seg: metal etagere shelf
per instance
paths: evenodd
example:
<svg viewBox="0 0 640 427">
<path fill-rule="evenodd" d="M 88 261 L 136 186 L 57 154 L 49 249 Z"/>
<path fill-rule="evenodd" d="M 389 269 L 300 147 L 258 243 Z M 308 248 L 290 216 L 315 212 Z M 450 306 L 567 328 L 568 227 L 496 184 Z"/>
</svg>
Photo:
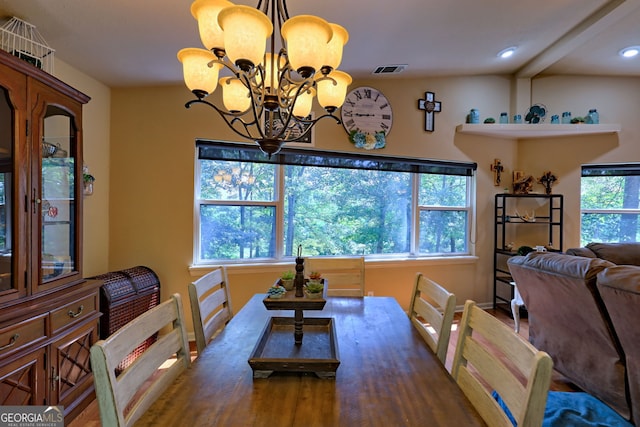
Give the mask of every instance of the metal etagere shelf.
<svg viewBox="0 0 640 427">
<path fill-rule="evenodd" d="M 548 252 L 561 252 L 563 248 L 563 195 L 555 194 L 495 194 L 494 262 L 494 292 L 493 305 L 494 309 L 503 309 L 511 316 L 510 303 L 514 296 L 513 280 L 507 265 L 507 261 L 510 257 L 518 255 L 518 249 L 523 246 L 535 247 L 543 245 Z"/>
</svg>

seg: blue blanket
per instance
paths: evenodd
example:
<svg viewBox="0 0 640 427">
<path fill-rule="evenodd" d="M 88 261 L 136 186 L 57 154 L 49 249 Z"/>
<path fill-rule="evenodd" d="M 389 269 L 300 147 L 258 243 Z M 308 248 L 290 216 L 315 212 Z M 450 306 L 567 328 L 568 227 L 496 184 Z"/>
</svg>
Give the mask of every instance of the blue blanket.
<svg viewBox="0 0 640 427">
<path fill-rule="evenodd" d="M 608 406 L 596 398 L 586 393 L 580 392 L 562 392 L 550 391 L 548 395 L 542 427 L 633 427 L 633 424 L 627 421 Z M 504 403 L 498 394 L 494 391 L 492 395 L 503 409 L 515 427 L 517 425 L 509 410 Z"/>
</svg>

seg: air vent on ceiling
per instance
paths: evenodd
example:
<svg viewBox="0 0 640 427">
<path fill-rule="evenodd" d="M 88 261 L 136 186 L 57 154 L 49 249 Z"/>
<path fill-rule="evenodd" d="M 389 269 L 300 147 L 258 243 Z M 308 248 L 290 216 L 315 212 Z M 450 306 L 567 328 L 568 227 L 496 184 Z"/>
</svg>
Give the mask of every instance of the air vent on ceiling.
<svg viewBox="0 0 640 427">
<path fill-rule="evenodd" d="M 380 66 L 376 67 L 372 73 L 373 74 L 396 74 L 401 72 L 405 70 L 408 66 L 408 64 L 395 64 L 393 65 L 388 65 Z"/>
</svg>

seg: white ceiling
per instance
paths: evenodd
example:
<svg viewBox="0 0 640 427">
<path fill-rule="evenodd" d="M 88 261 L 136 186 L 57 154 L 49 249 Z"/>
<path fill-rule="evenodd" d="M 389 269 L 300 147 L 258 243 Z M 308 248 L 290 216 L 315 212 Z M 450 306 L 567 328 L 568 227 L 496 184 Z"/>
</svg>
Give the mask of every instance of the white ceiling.
<svg viewBox="0 0 640 427">
<path fill-rule="evenodd" d="M 640 45 L 640 0 L 551 0 L 532 2 L 517 0 L 455 0 L 451 1 L 419 0 L 326 0 L 316 1 L 288 0 L 289 15 L 314 14 L 343 26 L 351 33 L 340 68 L 357 78 L 369 78 L 374 67 L 391 64 L 409 64 L 405 72 L 376 78 L 431 77 L 449 75 L 503 74 L 530 77 L 540 74 L 575 74 L 640 76 L 640 57 L 630 60 L 617 55 L 620 49 L 629 45 Z M 34 25 L 55 52 L 57 58 L 112 87 L 173 84 L 181 81 L 181 66 L 175 55 L 182 47 L 201 47 L 196 22 L 190 14 L 191 0 L 0 0 L 0 17 L 16 16 Z M 502 48 L 518 46 L 516 54 L 510 60 L 501 60 L 496 55 Z M 256 6 L 257 1 L 238 0 L 233 3 Z"/>
</svg>

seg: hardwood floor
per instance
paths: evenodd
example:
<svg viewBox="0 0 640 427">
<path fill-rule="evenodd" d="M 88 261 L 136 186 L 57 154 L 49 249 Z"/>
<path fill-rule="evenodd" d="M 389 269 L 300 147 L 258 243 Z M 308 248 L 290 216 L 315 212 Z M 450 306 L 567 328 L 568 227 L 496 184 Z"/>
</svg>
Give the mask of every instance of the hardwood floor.
<svg viewBox="0 0 640 427">
<path fill-rule="evenodd" d="M 97 402 L 94 400 L 81 414 L 68 425 L 68 427 L 101 427 Z M 450 371 L 458 335 L 457 330 L 457 326 L 460 321 L 462 313 L 456 313 L 454 317 L 454 325 L 452 330 L 445 366 Z M 552 379 L 551 389 L 559 391 L 578 391 L 577 387 L 563 377 L 563 376 L 555 372 Z M 489 312 L 511 327 L 514 327 L 514 321 L 503 310 L 489 310 Z M 529 330 L 528 319 L 521 319 L 520 330 L 520 335 L 527 339 Z M 192 357 L 196 358 L 195 346 L 192 350 Z"/>
</svg>

